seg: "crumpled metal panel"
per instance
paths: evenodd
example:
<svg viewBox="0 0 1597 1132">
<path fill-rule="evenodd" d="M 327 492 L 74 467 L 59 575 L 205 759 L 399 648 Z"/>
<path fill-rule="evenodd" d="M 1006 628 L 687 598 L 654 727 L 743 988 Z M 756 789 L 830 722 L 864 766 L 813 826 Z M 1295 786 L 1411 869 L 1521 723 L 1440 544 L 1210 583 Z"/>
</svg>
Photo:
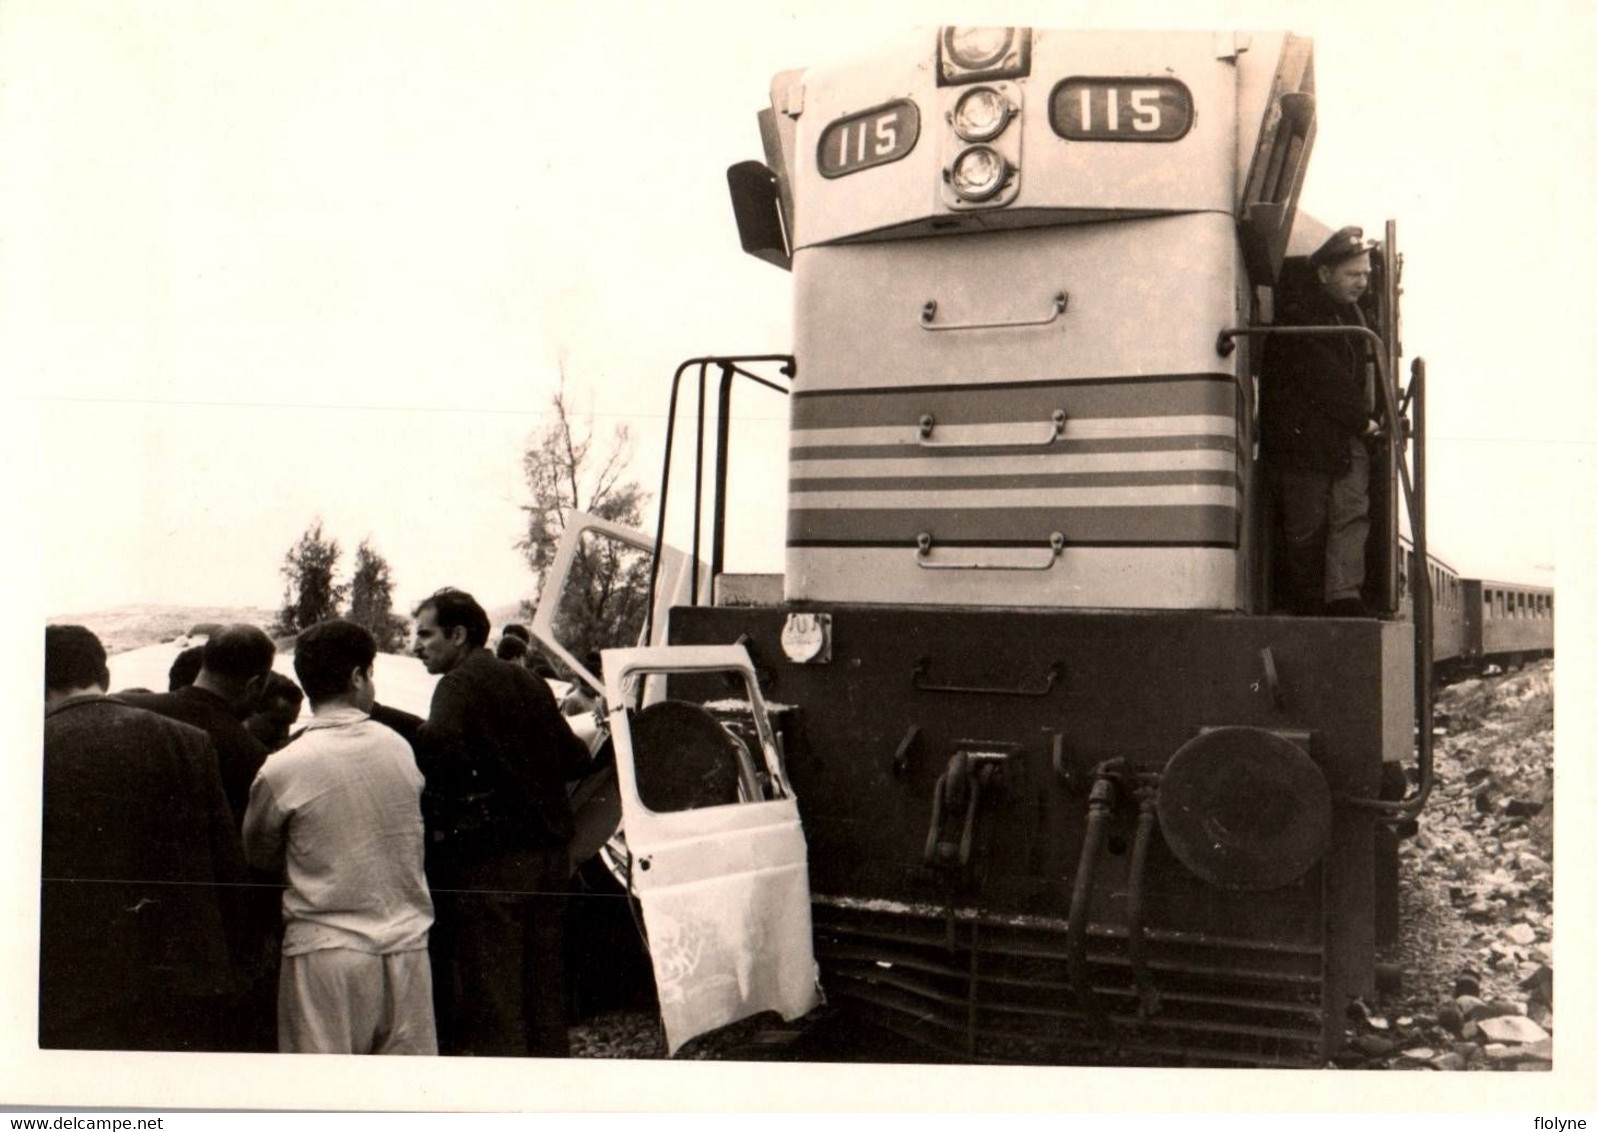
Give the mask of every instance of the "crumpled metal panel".
<svg viewBox="0 0 1597 1132">
<path fill-rule="evenodd" d="M 801 862 L 713 880 L 713 896 L 700 883 L 641 894 L 668 1053 L 673 1054 L 694 1037 L 763 1011 L 775 1011 L 788 1020 L 800 1017 L 818 1005 L 816 964 L 813 957 L 807 867 Z"/>
<path fill-rule="evenodd" d="M 741 646 L 689 646 L 605 651 L 604 662 L 621 805 L 631 861 L 630 884 L 641 904 L 669 1054 L 699 1035 L 766 1010 L 791 1021 L 820 1003 L 812 936 L 807 848 L 796 802 L 782 770 L 748 654 Z M 650 809 L 640 788 L 639 759 L 651 764 L 680 755 L 678 729 L 642 726 L 643 715 L 672 707 L 668 702 L 634 715 L 629 710 L 627 689 L 648 673 L 730 673 L 742 678 L 756 722 L 756 758 L 764 765 L 764 780 L 745 774 L 737 790 L 742 801 L 702 805 L 693 797 L 653 794 L 656 804 L 676 807 L 665 811 Z M 728 753 L 742 745 L 728 734 Z"/>
</svg>

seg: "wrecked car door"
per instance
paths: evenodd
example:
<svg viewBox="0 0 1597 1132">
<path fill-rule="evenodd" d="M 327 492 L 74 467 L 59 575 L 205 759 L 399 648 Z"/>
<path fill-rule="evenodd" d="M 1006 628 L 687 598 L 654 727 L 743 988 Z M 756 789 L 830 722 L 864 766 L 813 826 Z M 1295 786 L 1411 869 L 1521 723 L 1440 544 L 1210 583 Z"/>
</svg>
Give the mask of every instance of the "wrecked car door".
<svg viewBox="0 0 1597 1132">
<path fill-rule="evenodd" d="M 812 940 L 806 846 L 794 798 L 747 652 L 741 645 L 638 648 L 604 651 L 603 666 L 628 856 L 628 880 L 641 905 L 669 1053 L 697 1035 L 763 1011 L 774 1010 L 789 1020 L 807 1013 L 819 1000 Z M 679 675 L 728 675 L 739 687 L 734 710 L 747 713 L 753 742 L 745 742 L 703 705 L 665 698 L 647 702 L 644 689 Z"/>
</svg>

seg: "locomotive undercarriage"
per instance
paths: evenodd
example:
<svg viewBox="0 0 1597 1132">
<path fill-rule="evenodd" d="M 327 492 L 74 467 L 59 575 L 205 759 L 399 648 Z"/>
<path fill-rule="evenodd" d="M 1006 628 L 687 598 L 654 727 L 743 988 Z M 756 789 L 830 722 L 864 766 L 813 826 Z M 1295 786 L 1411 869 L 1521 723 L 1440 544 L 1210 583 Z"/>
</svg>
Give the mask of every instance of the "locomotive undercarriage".
<svg viewBox="0 0 1597 1132">
<path fill-rule="evenodd" d="M 807 839 L 817 955 L 827 996 L 929 1046 L 969 1059 L 1066 1061 L 1093 1047 L 1127 1063 L 1316 1065 L 1336 1049 L 1347 1000 L 1373 990 L 1378 825 L 1374 814 L 1346 800 L 1379 796 L 1383 761 L 1407 755 L 1412 741 L 1412 638 L 1405 625 L 1375 621 L 1079 610 L 991 610 L 789 605 L 752 608 L 676 607 L 670 617 L 671 644 L 744 643 L 780 732 Z M 1173 756 L 1185 748 L 1255 742 L 1261 733 L 1306 755 L 1327 790 L 1323 816 L 1250 754 L 1222 761 L 1265 771 L 1259 781 L 1234 775 L 1215 798 L 1165 784 Z M 780 643 L 790 614 L 830 614 L 824 663 L 790 663 Z M 727 690 L 712 679 L 672 677 L 670 696 L 713 705 Z M 1183 810 L 1214 808 L 1196 828 L 1217 831 L 1215 847 L 1193 846 L 1171 822 Z"/>
</svg>

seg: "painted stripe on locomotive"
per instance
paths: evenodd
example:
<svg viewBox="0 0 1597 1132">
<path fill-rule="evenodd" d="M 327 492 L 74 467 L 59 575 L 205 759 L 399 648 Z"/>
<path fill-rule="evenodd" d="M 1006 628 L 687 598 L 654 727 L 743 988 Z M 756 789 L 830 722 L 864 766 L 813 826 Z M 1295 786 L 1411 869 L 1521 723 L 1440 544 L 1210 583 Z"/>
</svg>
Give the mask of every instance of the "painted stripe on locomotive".
<svg viewBox="0 0 1597 1132">
<path fill-rule="evenodd" d="M 790 479 L 790 487 L 794 492 L 809 493 L 845 492 L 851 490 L 881 492 L 901 488 L 911 482 L 918 491 L 987 491 L 1050 488 L 1079 489 L 1210 485 L 1235 488 L 1241 485 L 1237 471 L 1195 469 L 1167 471 L 1091 471 L 1044 473 L 1010 473 L 950 475 L 921 475 L 910 481 L 896 476 L 846 475 L 808 477 L 797 475 Z"/>
<path fill-rule="evenodd" d="M 930 412 L 940 419 L 949 413 L 968 423 L 1027 420 L 1063 407 L 1072 419 L 1158 415 L 1185 416 L 1230 415 L 1234 409 L 1236 377 L 1225 372 L 1131 376 L 1105 376 L 1029 381 L 847 388 L 799 391 L 793 394 L 793 428 L 797 430 L 902 423 L 906 405 L 882 398 L 881 394 L 914 395 L 916 412 Z"/>
<path fill-rule="evenodd" d="M 925 532 L 940 546 L 1011 546 L 1045 544 L 1055 530 L 1072 546 L 1235 546 L 1242 484 L 1236 464 L 1236 385 L 1228 374 L 1008 383 L 991 397 L 982 385 L 896 388 L 811 393 L 794 403 L 788 546 L 910 546 Z M 1016 454 L 1015 431 L 1048 420 L 1054 406 L 1067 413 L 1060 439 L 1025 454 Z M 937 439 L 958 445 L 949 449 L 923 445 L 920 422 L 931 414 Z M 1139 457 L 1140 467 L 1104 465 L 1103 456 Z M 1201 450 L 1210 466 L 1194 466 L 1188 457 Z"/>
<path fill-rule="evenodd" d="M 920 532 L 930 533 L 936 546 L 1045 546 L 1050 534 L 1056 530 L 1065 535 L 1067 546 L 1200 546 L 1230 548 L 1237 545 L 1237 512 L 1234 505 L 1138 506 L 1025 506 L 1001 505 L 983 500 L 980 508 L 864 509 L 794 509 L 790 511 L 788 546 L 894 546 L 911 551 Z"/>
<path fill-rule="evenodd" d="M 1205 450 L 1232 453 L 1238 449 L 1233 435 L 1177 434 L 1168 436 L 1095 438 L 1078 440 L 1064 439 L 1049 447 L 1050 454 L 1080 455 L 1110 453 L 1188 452 Z M 821 445 L 813 447 L 795 446 L 790 453 L 791 460 L 820 459 L 844 459 L 856 454 L 875 459 L 900 459 L 929 458 L 926 450 L 890 443 L 877 445 Z M 1014 457 L 1015 447 L 1012 443 L 962 446 L 958 456 L 1010 457 L 1024 460 L 1033 468 L 1049 457 L 1036 455 Z M 941 460 L 958 459 L 951 452 L 934 458 Z"/>
</svg>

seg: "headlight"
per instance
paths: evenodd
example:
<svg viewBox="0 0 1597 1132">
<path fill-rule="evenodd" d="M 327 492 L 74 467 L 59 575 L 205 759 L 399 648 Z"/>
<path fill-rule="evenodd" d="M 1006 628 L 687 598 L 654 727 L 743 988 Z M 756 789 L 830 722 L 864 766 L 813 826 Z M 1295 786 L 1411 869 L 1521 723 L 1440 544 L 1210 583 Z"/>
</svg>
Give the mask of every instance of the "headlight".
<svg viewBox="0 0 1597 1132">
<path fill-rule="evenodd" d="M 955 192 L 964 200 L 979 201 L 989 199 L 1002 189 L 1009 175 L 1009 163 L 994 149 L 984 144 L 964 150 L 955 160 L 950 173 L 950 182 Z"/>
<path fill-rule="evenodd" d="M 994 66 L 1002 59 L 1013 43 L 1015 29 L 1011 27 L 965 27 L 944 29 L 944 46 L 950 58 L 960 66 L 968 70 L 978 70 Z"/>
<path fill-rule="evenodd" d="M 953 111 L 952 126 L 958 136 L 965 141 L 976 142 L 988 141 L 1002 132 L 1010 120 L 1012 109 L 1007 99 L 992 87 L 974 87 L 961 96 Z"/>
</svg>

